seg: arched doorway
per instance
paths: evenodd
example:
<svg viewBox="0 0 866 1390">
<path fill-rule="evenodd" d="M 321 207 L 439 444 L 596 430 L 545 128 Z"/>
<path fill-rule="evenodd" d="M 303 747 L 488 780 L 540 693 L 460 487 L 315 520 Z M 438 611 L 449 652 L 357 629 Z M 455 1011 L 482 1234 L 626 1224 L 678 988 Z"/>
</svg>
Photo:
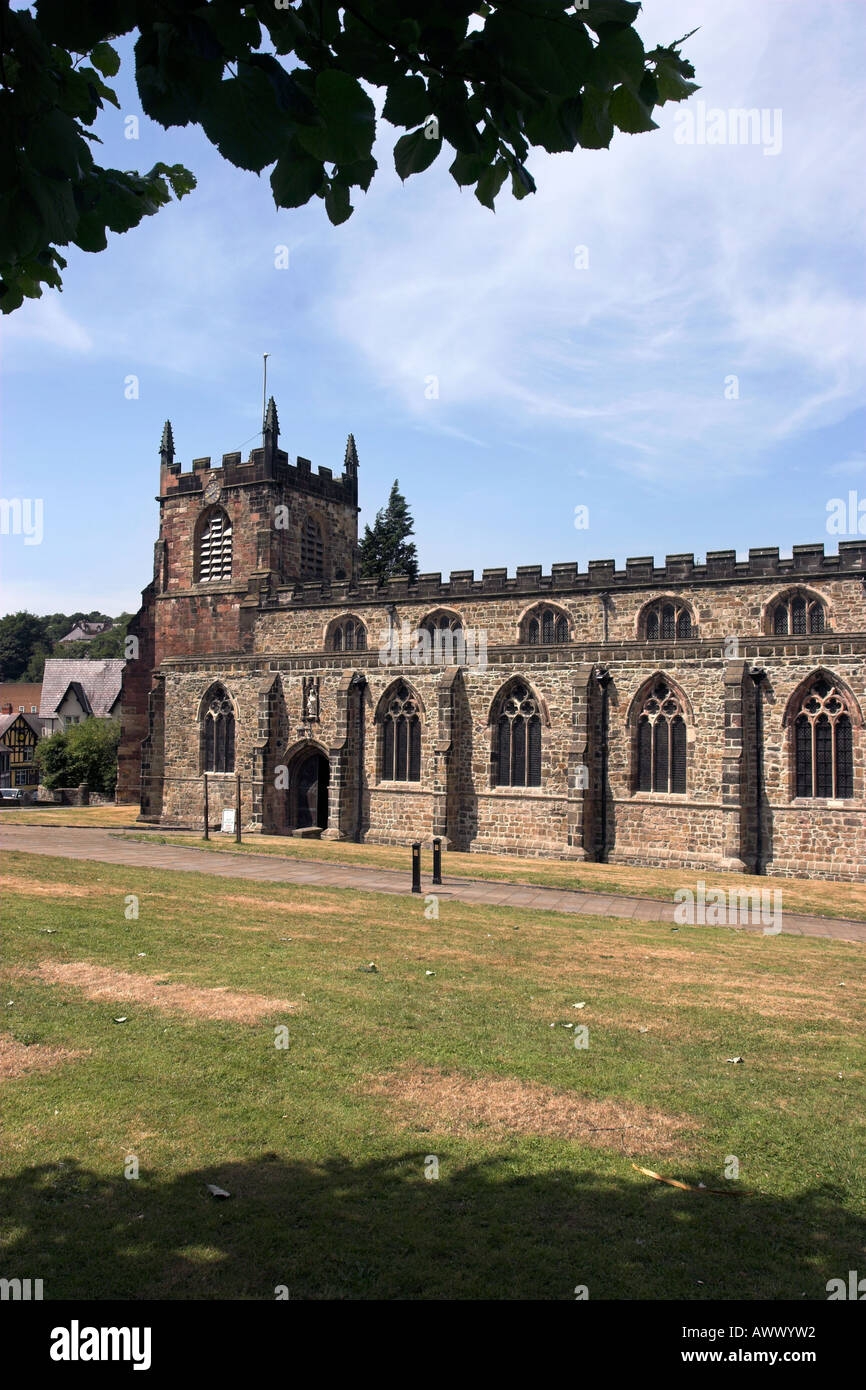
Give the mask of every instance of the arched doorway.
<svg viewBox="0 0 866 1390">
<path fill-rule="evenodd" d="M 290 786 L 290 815 L 293 829 L 298 831 L 326 830 L 328 823 L 328 790 L 330 770 L 329 761 L 319 750 L 313 748 L 300 753 L 296 760 Z"/>
</svg>

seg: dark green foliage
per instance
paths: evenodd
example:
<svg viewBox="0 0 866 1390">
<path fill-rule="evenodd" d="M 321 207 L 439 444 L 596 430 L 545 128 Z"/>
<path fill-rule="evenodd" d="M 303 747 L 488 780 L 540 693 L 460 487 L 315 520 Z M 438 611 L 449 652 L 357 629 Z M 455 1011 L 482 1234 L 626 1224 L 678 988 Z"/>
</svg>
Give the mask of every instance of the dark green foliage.
<svg viewBox="0 0 866 1390">
<path fill-rule="evenodd" d="M 23 611 L 0 618 L 0 678 L 7 682 L 15 681 L 40 682 L 43 678 L 45 660 L 51 657 L 69 659 L 81 657 L 96 659 L 124 657 L 124 645 L 127 626 L 133 615 L 124 613 L 112 620 L 109 615 L 94 610 L 88 613 L 80 612 L 39 616 Z M 89 640 L 60 644 L 60 640 L 79 622 L 113 621 L 112 629 Z"/>
<path fill-rule="evenodd" d="M 418 563 L 415 543 L 406 539 L 413 534 L 413 521 L 406 501 L 399 490 L 399 482 L 395 480 L 390 493 L 387 507 L 378 511 L 372 528 L 367 524 L 360 546 L 361 573 L 363 577 L 374 577 L 380 580 L 405 575 L 414 583 L 418 573 Z"/>
<path fill-rule="evenodd" d="M 50 790 L 60 787 L 76 787 L 85 782 L 92 791 L 107 793 L 114 791 L 117 775 L 117 751 L 120 735 L 120 723 L 115 720 L 90 718 L 41 740 L 36 747 L 35 759 L 40 771 L 40 782 Z"/>
<path fill-rule="evenodd" d="M 90 252 L 105 249 L 107 231 L 123 232 L 195 186 L 195 177 L 180 165 L 157 164 L 146 174 L 101 168 L 92 155 L 93 124 L 105 103 L 118 107 L 117 96 L 104 79 L 116 77 L 121 61 L 110 40 L 135 31 L 135 76 L 144 113 L 165 127 L 198 124 L 227 161 L 257 174 L 272 165 L 271 186 L 277 207 L 298 207 L 318 195 L 334 225 L 352 215 L 351 187 L 368 188 L 374 172 L 375 108 L 366 88 L 385 88 L 384 119 L 404 131 L 393 149 L 396 169 L 403 179 L 430 166 L 446 142 L 456 153 L 450 172 L 489 208 L 509 174 L 513 195 L 521 199 L 536 188 L 525 163 L 533 146 L 560 152 L 608 147 L 615 127 L 630 134 L 654 129 L 653 106 L 686 98 L 696 89 L 693 66 L 679 54 L 684 39 L 647 53 L 633 26 L 641 6 L 622 0 L 592 0 L 576 11 L 569 0 L 527 0 L 522 4 L 459 0 L 293 0 L 214 0 L 196 5 L 175 0 L 37 0 L 35 16 L 0 2 L 0 308 L 7 313 L 49 285 L 60 289 L 65 260 L 57 248 L 72 244 Z"/>
<path fill-rule="evenodd" d="M 35 648 L 42 647 L 47 639 L 47 620 L 25 611 L 20 611 L 0 618 L 0 677 L 3 681 L 10 682 L 21 680 Z"/>
</svg>

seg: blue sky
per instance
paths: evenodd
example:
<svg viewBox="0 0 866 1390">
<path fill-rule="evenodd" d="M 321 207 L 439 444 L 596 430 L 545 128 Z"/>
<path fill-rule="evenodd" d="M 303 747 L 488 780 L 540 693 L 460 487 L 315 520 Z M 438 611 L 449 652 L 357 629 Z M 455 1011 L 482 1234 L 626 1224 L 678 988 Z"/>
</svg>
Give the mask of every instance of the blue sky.
<svg viewBox="0 0 866 1390">
<path fill-rule="evenodd" d="M 662 107 L 656 133 L 616 137 L 609 151 L 529 158 L 540 192 L 518 204 L 503 192 L 493 215 L 451 181 L 446 156 L 402 186 L 392 167 L 393 128 L 381 121 L 376 179 L 347 224 L 332 229 L 319 202 L 297 211 L 275 211 L 268 180 L 227 166 L 196 129 L 164 131 L 143 117 L 129 73 L 115 80 L 123 108 L 101 118 L 102 158 L 122 168 L 149 168 L 157 158 L 188 165 L 199 188 L 93 256 L 70 250 L 64 290 L 28 304 L 2 323 L 2 496 L 43 498 L 45 535 L 40 546 L 4 536 L 2 611 L 134 610 L 150 577 L 157 526 L 158 445 L 164 419 L 171 418 L 179 460 L 249 448 L 260 425 L 262 352 L 279 410 L 282 447 L 340 471 L 347 432 L 354 431 L 360 458 L 361 524 L 371 519 L 397 476 L 414 514 L 421 571 L 553 563 L 669 553 L 825 541 L 828 500 L 866 490 L 863 254 L 866 24 L 859 0 L 718 0 L 697 8 L 684 0 L 647 0 L 637 26 L 648 48 L 701 26 L 684 50 L 695 64 L 704 111 L 752 108 L 781 113 L 781 145 L 686 143 L 681 107 Z M 141 116 L 139 141 L 124 140 L 124 118 Z M 275 268 L 275 247 L 289 247 L 289 268 Z M 589 507 L 589 528 L 573 526 L 577 506 Z M 124 382 L 139 377 L 139 399 L 125 399 Z"/>
</svg>

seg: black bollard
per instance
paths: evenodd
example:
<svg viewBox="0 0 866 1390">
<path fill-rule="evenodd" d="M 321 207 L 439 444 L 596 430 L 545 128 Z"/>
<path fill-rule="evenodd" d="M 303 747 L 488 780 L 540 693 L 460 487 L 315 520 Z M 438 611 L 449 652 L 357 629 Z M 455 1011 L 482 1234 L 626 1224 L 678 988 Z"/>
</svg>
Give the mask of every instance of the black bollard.
<svg viewBox="0 0 866 1390">
<path fill-rule="evenodd" d="M 412 844 L 412 893 L 421 893 L 421 846 L 419 841 Z"/>
<path fill-rule="evenodd" d="M 433 841 L 433 866 L 432 881 L 433 885 L 442 885 L 441 868 L 441 839 L 437 837 Z"/>
</svg>

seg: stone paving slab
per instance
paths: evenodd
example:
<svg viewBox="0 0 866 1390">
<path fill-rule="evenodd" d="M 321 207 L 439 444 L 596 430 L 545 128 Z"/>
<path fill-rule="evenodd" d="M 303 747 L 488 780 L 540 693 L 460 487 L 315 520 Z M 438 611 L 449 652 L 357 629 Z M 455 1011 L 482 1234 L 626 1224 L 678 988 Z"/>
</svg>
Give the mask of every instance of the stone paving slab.
<svg viewBox="0 0 866 1390">
<path fill-rule="evenodd" d="M 0 849 L 134 867 L 213 874 L 218 877 L 338 888 L 411 896 L 410 872 L 289 859 L 265 854 L 243 854 L 120 840 L 110 830 L 0 825 Z M 662 900 L 455 878 L 434 888 L 426 874 L 422 878 L 422 892 L 464 902 L 653 922 L 674 921 L 675 904 Z M 783 932 L 866 943 L 866 922 L 784 912 Z M 760 932 L 762 927 L 744 925 L 738 929 Z"/>
</svg>

